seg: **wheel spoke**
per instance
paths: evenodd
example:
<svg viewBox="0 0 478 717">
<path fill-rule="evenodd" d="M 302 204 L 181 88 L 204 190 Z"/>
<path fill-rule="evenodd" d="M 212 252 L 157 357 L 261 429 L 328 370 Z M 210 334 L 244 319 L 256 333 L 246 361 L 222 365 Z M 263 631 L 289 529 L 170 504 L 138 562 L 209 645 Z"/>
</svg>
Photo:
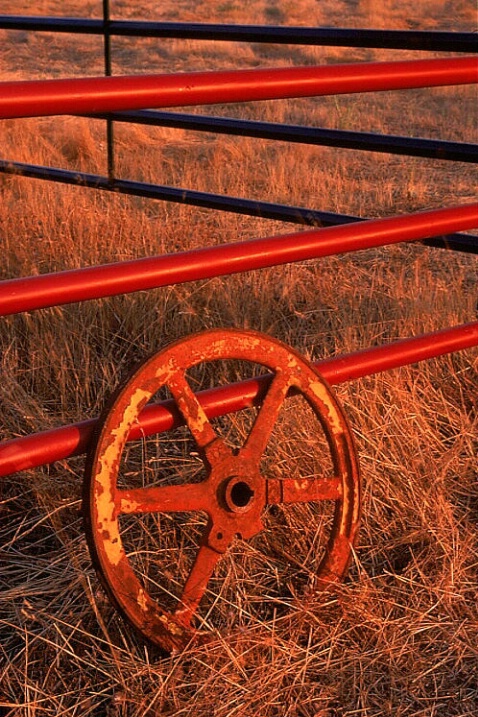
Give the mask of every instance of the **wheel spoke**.
<svg viewBox="0 0 478 717">
<path fill-rule="evenodd" d="M 266 503 L 269 505 L 291 503 L 295 503 L 316 502 L 328 500 L 337 500 L 341 498 L 343 492 L 342 487 L 342 480 L 338 477 L 334 477 L 326 478 L 323 477 L 319 478 L 295 479 L 291 478 L 283 479 L 268 479 L 267 484 Z"/>
<path fill-rule="evenodd" d="M 278 369 L 271 382 L 266 395 L 262 403 L 251 431 L 245 443 L 243 450 L 251 456 L 261 457 L 266 447 L 282 406 L 290 385 L 291 377 L 290 372 Z"/>
<path fill-rule="evenodd" d="M 221 555 L 204 542 L 199 549 L 183 590 L 180 600 L 181 607 L 176 610 L 173 617 L 179 622 L 189 627 L 192 618 L 197 609 L 206 590 L 207 584 Z"/>
<path fill-rule="evenodd" d="M 179 370 L 171 377 L 168 380 L 167 385 L 170 390 L 197 444 L 201 448 L 205 448 L 218 437 L 211 424 L 201 404 L 189 385 L 183 372 Z"/>
<path fill-rule="evenodd" d="M 119 498 L 119 514 L 140 514 L 158 512 L 182 512 L 207 510 L 208 496 L 203 483 L 160 486 L 118 490 L 117 494 Z"/>
</svg>

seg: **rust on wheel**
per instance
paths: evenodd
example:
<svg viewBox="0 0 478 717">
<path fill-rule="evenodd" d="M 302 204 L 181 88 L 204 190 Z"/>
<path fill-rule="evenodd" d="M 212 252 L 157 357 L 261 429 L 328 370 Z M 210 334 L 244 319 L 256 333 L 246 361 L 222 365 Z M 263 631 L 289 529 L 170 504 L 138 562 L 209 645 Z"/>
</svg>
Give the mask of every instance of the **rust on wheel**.
<svg viewBox="0 0 478 717">
<path fill-rule="evenodd" d="M 270 550 L 267 566 L 276 558 L 280 564 L 302 564 L 297 543 L 287 550 L 285 540 L 293 540 L 294 525 L 314 535 L 315 505 L 328 505 L 329 521 L 315 530 L 322 540 L 322 529 L 327 528 L 325 547 L 306 578 L 316 590 L 341 580 L 348 566 L 358 525 L 360 501 L 358 467 L 351 433 L 342 410 L 327 384 L 308 361 L 280 342 L 253 331 L 211 330 L 177 341 L 143 362 L 117 391 L 102 416 L 88 457 L 84 489 L 84 512 L 87 537 L 94 564 L 111 601 L 142 634 L 167 651 L 184 648 L 192 639 L 205 639 L 230 624 L 224 617 L 235 610 L 230 585 L 243 574 L 228 563 L 245 547 L 251 551 L 244 572 L 263 557 L 261 551 Z M 266 374 L 266 389 L 238 444 L 232 445 L 221 425 L 207 416 L 195 391 L 201 379 L 216 372 L 216 362 L 226 362 L 240 371 L 247 365 Z M 133 458 L 127 439 L 147 402 L 171 398 L 184 423 L 180 451 L 177 443 L 162 455 L 158 447 L 165 438 L 156 438 L 156 454 L 149 458 L 141 444 Z M 307 433 L 307 450 L 304 460 L 297 461 L 293 453 L 301 447 L 289 442 L 289 425 L 301 432 L 315 426 L 312 436 Z M 288 412 L 278 440 L 273 436 L 289 401 L 300 400 L 305 404 L 309 419 L 301 419 L 295 406 Z M 273 600 L 274 587 L 269 580 L 262 595 L 255 595 L 255 605 Z M 132 541 L 137 521 L 141 521 L 147 546 L 135 546 Z M 319 433 L 326 450 L 319 467 L 312 461 Z M 180 474 L 181 460 L 200 466 L 199 475 Z M 294 504 L 311 506 L 306 517 L 289 517 Z M 214 611 L 227 601 L 227 607 L 215 628 Z M 280 510 L 280 537 L 274 541 L 274 518 Z M 315 545 L 305 548 L 306 558 L 315 553 Z M 183 536 L 184 525 L 189 527 L 189 543 Z M 301 463 L 313 466 L 300 474 Z M 202 365 L 209 364 L 210 371 L 201 373 Z M 153 576 L 145 577 L 149 567 Z"/>
</svg>

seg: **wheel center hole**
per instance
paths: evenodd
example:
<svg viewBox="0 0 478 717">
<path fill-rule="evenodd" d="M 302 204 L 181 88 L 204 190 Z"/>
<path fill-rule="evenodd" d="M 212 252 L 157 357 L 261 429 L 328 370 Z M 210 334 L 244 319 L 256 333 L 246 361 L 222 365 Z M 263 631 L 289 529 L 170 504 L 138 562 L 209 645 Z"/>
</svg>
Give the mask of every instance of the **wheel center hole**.
<svg viewBox="0 0 478 717">
<path fill-rule="evenodd" d="M 241 508 L 246 507 L 254 495 L 254 491 L 250 488 L 248 484 L 242 481 L 239 481 L 233 485 L 230 495 L 232 503 L 237 507 Z"/>
</svg>

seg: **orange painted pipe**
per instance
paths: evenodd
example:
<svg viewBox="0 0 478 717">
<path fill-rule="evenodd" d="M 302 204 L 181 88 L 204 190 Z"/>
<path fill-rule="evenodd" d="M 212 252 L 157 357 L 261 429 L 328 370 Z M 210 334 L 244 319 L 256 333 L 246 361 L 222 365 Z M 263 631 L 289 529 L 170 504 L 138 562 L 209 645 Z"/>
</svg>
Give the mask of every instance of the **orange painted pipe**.
<svg viewBox="0 0 478 717">
<path fill-rule="evenodd" d="M 478 321 L 416 337 L 400 340 L 381 347 L 376 347 L 318 362 L 314 365 L 329 383 L 333 385 L 468 348 L 478 346 Z M 8 441 L 0 444 L 0 477 L 54 462 L 84 453 L 88 448 L 96 421 L 93 419 Z M 260 402 L 267 385 L 267 376 L 260 379 L 252 379 L 220 388 L 205 390 L 198 395 L 209 419 L 228 413 L 238 411 Z M 183 420 L 173 401 L 149 405 L 141 414 L 140 421 L 130 434 L 130 440 L 166 431 L 182 424 Z"/>
<path fill-rule="evenodd" d="M 323 66 L 222 71 L 52 80 L 12 81 L 0 83 L 0 119 L 5 118 L 109 112 L 121 110 L 198 105 L 378 91 L 477 83 L 478 79 L 478 57 L 467 56 L 458 58 L 400 61 L 395 62 L 342 64 Z"/>
<path fill-rule="evenodd" d="M 407 215 L 368 220 L 354 223 L 239 242 L 123 262 L 9 280 L 0 283 L 0 316 L 91 299 L 99 298 L 248 271 L 289 263 L 382 246 L 407 241 L 418 240 L 478 227 L 478 203 L 420 212 Z"/>
</svg>

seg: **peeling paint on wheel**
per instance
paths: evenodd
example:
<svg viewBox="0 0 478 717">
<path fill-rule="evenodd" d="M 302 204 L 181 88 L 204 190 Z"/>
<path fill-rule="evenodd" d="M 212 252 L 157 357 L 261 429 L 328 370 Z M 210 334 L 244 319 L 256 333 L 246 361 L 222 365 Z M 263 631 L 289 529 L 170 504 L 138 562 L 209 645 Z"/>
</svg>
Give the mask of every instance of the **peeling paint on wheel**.
<svg viewBox="0 0 478 717">
<path fill-rule="evenodd" d="M 147 638 L 168 651 L 184 648 L 191 640 L 208 639 L 194 627 L 194 620 L 216 565 L 239 535 L 245 541 L 263 530 L 262 514 L 267 507 L 284 503 L 332 500 L 335 505 L 335 515 L 325 555 L 317 570 L 317 586 L 325 588 L 337 582 L 347 569 L 358 526 L 360 499 L 358 464 L 351 433 L 342 410 L 331 390 L 312 365 L 295 351 L 275 339 L 250 331 L 216 330 L 194 335 L 173 344 L 143 362 L 119 390 L 101 419 L 98 437 L 91 451 L 85 478 L 87 536 L 94 564 L 110 598 L 123 615 Z M 206 477 L 200 484 L 158 487 L 142 501 L 142 489 L 122 490 L 118 486 L 122 454 L 130 431 L 145 404 L 162 386 L 168 386 L 205 462 Z M 119 515 L 150 512 L 198 511 L 198 507 L 209 515 L 208 526 L 199 541 L 197 554 L 173 612 L 152 599 L 125 552 L 120 533 Z M 244 446 L 233 452 L 219 436 L 186 380 L 186 372 L 192 367 L 206 361 L 231 359 L 262 365 L 272 372 L 270 384 Z M 303 396 L 319 420 L 326 436 L 334 472 L 334 476 L 266 478 L 261 472 L 262 454 L 290 387 Z"/>
</svg>

